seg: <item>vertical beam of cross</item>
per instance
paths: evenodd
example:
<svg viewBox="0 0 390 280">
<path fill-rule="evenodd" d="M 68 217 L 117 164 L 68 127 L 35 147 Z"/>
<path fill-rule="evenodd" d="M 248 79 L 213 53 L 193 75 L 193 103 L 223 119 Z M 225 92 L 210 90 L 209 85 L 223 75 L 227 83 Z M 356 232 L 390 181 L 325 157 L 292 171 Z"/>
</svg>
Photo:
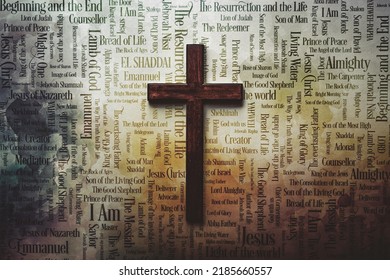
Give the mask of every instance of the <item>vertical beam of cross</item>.
<svg viewBox="0 0 390 280">
<path fill-rule="evenodd" d="M 243 97 L 243 88 L 242 84 L 204 84 L 204 45 L 187 45 L 186 52 L 186 84 L 172 84 L 156 83 L 148 84 L 148 99 L 150 103 L 155 104 L 164 103 L 162 104 L 182 103 L 186 103 L 186 208 L 186 218 L 189 223 L 198 224 L 203 224 L 203 213 L 203 157 L 204 153 L 203 146 L 204 141 L 203 128 L 203 107 L 205 103 L 212 104 L 241 104 Z"/>
</svg>

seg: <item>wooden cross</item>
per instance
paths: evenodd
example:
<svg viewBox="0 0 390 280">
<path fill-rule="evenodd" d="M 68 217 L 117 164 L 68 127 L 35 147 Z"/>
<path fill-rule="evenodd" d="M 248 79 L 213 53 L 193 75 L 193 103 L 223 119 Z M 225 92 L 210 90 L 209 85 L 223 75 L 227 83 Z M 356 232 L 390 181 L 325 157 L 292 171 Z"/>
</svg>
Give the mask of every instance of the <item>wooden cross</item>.
<svg viewBox="0 0 390 280">
<path fill-rule="evenodd" d="M 186 84 L 168 84 L 158 83 L 148 84 L 148 101 L 151 103 L 186 103 L 186 218 L 189 223 L 203 224 L 203 219 L 203 145 L 204 141 L 203 132 L 203 107 L 204 103 L 212 104 L 241 103 L 243 99 L 243 88 L 242 84 L 204 84 L 204 45 L 187 45 L 186 64 Z"/>
</svg>

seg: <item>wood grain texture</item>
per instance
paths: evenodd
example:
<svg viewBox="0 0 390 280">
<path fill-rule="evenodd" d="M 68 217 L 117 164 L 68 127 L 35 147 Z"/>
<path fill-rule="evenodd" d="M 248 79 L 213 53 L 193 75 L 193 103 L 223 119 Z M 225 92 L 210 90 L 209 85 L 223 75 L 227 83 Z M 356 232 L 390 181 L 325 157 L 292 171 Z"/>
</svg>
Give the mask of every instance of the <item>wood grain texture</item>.
<svg viewBox="0 0 390 280">
<path fill-rule="evenodd" d="M 153 104 L 161 104 L 184 103 L 186 104 L 186 172 L 186 216 L 187 222 L 194 224 L 203 224 L 204 216 L 203 211 L 204 207 L 203 176 L 203 158 L 204 152 L 203 145 L 204 141 L 203 128 L 203 108 L 205 103 L 218 104 L 241 104 L 243 99 L 243 88 L 242 84 L 204 84 L 204 45 L 187 45 L 186 64 L 186 84 L 168 84 L 158 83 L 148 84 L 148 101 Z"/>
</svg>

